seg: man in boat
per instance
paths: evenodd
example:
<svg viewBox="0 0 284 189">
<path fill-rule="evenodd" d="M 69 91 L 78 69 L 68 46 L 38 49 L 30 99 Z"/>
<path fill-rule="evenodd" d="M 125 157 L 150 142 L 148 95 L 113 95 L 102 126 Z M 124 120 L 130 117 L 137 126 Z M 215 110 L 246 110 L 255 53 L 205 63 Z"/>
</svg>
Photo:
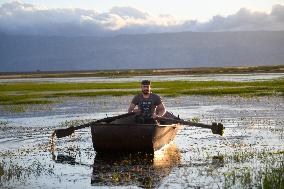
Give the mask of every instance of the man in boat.
<svg viewBox="0 0 284 189">
<path fill-rule="evenodd" d="M 141 83 L 141 93 L 136 95 L 132 100 L 128 110 L 128 112 L 139 112 L 141 116 L 142 114 L 144 118 L 145 119 L 155 119 L 164 115 L 166 111 L 162 100 L 160 96 L 151 92 L 151 82 L 148 80 L 143 80 Z M 138 109 L 135 109 L 137 105 Z"/>
</svg>

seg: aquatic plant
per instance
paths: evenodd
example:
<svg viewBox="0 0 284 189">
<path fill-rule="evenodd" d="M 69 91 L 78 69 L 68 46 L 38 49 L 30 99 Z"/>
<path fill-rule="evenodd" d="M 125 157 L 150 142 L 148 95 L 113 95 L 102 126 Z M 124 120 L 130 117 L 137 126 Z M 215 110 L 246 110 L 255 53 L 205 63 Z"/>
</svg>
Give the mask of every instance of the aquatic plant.
<svg viewBox="0 0 284 189">
<path fill-rule="evenodd" d="M 84 120 L 75 120 L 65 121 L 59 124 L 59 127 L 66 127 L 77 126 L 83 124 L 85 124 L 92 121 L 95 121 L 91 119 L 86 119 Z"/>
<path fill-rule="evenodd" d="M 24 182 L 24 180 L 31 176 L 35 176 L 37 177 L 41 175 L 42 174 L 46 174 L 51 175 L 49 174 L 54 174 L 53 169 L 53 167 L 47 167 L 47 168 L 37 160 L 32 161 L 31 164 L 27 165 L 21 165 L 11 159 L 10 160 L 10 161 L 5 160 L 0 163 L 0 186 L 4 186 L 9 183 L 12 182 Z"/>
<path fill-rule="evenodd" d="M 6 121 L 1 121 L 0 119 L 0 126 L 2 125 L 6 125 L 10 122 Z"/>
<path fill-rule="evenodd" d="M 200 118 L 197 117 L 193 117 L 191 120 L 191 121 L 196 123 L 200 122 Z"/>
<path fill-rule="evenodd" d="M 267 167 L 264 174 L 263 175 L 262 187 L 265 189 L 272 189 L 276 188 L 283 189 L 284 187 L 284 162 L 282 161 L 279 166 L 280 167 L 271 168 Z"/>
<path fill-rule="evenodd" d="M 0 180 L 1 182 L 1 178 L 4 174 L 4 167 L 3 166 L 4 162 L 0 162 Z"/>
</svg>

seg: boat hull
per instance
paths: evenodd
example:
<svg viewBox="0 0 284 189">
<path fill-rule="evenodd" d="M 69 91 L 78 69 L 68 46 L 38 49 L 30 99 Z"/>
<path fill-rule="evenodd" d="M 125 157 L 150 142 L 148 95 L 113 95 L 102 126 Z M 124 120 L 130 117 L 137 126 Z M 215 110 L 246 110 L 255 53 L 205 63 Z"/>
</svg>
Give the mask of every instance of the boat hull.
<svg viewBox="0 0 284 189">
<path fill-rule="evenodd" d="M 142 124 L 128 123 L 129 119 L 126 121 L 121 120 L 116 122 L 95 124 L 96 125 L 91 126 L 92 140 L 95 151 L 100 152 L 108 152 L 112 151 L 119 152 L 131 152 L 135 151 L 148 152 L 153 152 L 161 148 L 168 143 L 174 139 L 179 127 L 179 124 L 162 125 L 158 124 Z"/>
</svg>

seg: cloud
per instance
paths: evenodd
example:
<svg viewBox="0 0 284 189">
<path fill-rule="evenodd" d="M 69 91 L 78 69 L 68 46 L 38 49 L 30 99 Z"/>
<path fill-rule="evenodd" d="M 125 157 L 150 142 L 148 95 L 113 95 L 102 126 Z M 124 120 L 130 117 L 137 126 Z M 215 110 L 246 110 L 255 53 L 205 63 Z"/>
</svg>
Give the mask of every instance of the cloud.
<svg viewBox="0 0 284 189">
<path fill-rule="evenodd" d="M 200 23 L 188 24 L 188 28 L 193 27 L 197 31 L 246 31 L 269 30 L 284 30 L 284 6 L 279 5 L 275 5 L 272 9 L 271 13 L 269 14 L 261 12 L 253 12 L 247 9 L 243 8 L 241 9 L 235 14 L 224 17 L 218 15 L 213 17 L 209 22 L 205 23 Z"/>
<path fill-rule="evenodd" d="M 278 5 L 274 5 L 271 12 L 271 16 L 274 18 L 277 23 L 283 25 L 284 21 L 284 6 Z"/>
<path fill-rule="evenodd" d="M 123 34 L 139 34 L 148 33 L 171 32 L 187 31 L 204 32 L 227 31 L 269 30 L 284 30 L 284 6 L 280 5 L 276 5 L 272 7 L 271 13 L 253 12 L 245 8 L 241 9 L 236 13 L 225 17 L 217 15 L 207 22 L 203 23 L 193 20 L 180 21 L 169 15 L 162 15 L 154 16 L 142 11 L 129 7 L 113 7 L 109 12 L 103 13 L 96 12 L 95 10 L 77 9 L 46 9 L 34 6 L 35 5 L 19 2 L 4 3 L 0 8 L 0 32 L 12 34 L 37 35 L 50 35 L 73 36 L 91 35 L 94 36 L 105 36 Z"/>
<path fill-rule="evenodd" d="M 146 19 L 148 15 L 148 13 L 145 13 L 133 8 L 129 7 L 113 7 L 110 11 L 111 14 L 115 14 L 127 19 L 127 18 L 142 19 Z"/>
</svg>

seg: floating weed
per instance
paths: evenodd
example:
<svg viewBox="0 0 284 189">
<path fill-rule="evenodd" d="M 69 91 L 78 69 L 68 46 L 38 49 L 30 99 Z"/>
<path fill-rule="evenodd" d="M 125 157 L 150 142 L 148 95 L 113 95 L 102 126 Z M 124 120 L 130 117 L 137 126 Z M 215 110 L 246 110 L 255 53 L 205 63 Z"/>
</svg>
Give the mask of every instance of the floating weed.
<svg viewBox="0 0 284 189">
<path fill-rule="evenodd" d="M 234 162 L 240 165 L 230 170 L 230 169 L 223 174 L 224 178 L 224 188 L 283 188 L 284 184 L 284 155 L 283 157 L 284 152 L 280 150 L 275 152 L 268 152 L 264 151 L 257 153 L 253 152 L 249 153 L 239 153 L 231 158 L 235 161 Z M 243 167 L 238 163 L 242 162 L 243 163 L 251 161 L 258 162 L 258 166 L 256 167 L 252 165 Z M 232 159 L 226 155 L 224 160 L 228 162 L 227 158 Z"/>
<path fill-rule="evenodd" d="M 279 175 L 270 177 L 271 175 L 271 171 L 275 170 L 274 168 L 270 168 L 269 170 L 271 170 L 268 172 L 263 172 L 261 169 L 257 171 L 255 169 L 248 167 L 242 167 L 235 169 L 224 173 L 224 183 L 223 187 L 226 188 L 268 188 L 264 186 L 273 186 L 272 182 L 276 182 L 278 184 L 273 184 L 279 186 L 277 187 L 270 187 L 273 188 L 279 188 L 280 185 L 278 185 L 279 181 L 279 179 L 281 183 L 281 179 L 277 178 L 277 176 Z"/>
<path fill-rule="evenodd" d="M 250 169 L 250 168 L 244 167 L 246 168 L 239 169 L 235 169 L 231 171 L 225 173 L 224 176 L 224 188 L 231 188 L 234 186 L 238 188 L 253 188 L 251 187 L 255 184 L 252 182 L 253 178 L 253 170 Z M 258 185 L 260 185 L 259 182 Z"/>
<path fill-rule="evenodd" d="M 254 158 L 262 159 L 266 159 L 270 157 L 277 157 L 284 154 L 284 152 L 283 150 L 273 151 L 274 152 L 263 150 L 258 152 L 253 150 L 254 151 L 242 150 L 244 151 L 239 151 L 235 152 L 231 155 L 226 155 L 228 154 L 223 155 L 226 160 L 229 161 L 237 163 L 244 162 L 245 162 Z"/>
<path fill-rule="evenodd" d="M 54 174 L 53 167 L 50 166 L 46 167 L 38 161 L 36 160 L 32 161 L 31 164 L 27 165 L 21 165 L 14 160 L 10 159 L 10 161 L 2 161 L 2 163 L 0 163 L 0 186 L 4 186 L 4 184 L 8 184 L 9 182 L 13 182 L 12 183 L 17 181 L 22 182 L 31 176 L 35 176 L 38 177 L 43 174 L 47 174 L 49 175 Z"/>
<path fill-rule="evenodd" d="M 88 122 L 95 121 L 92 119 L 86 119 L 84 120 L 73 120 L 67 121 L 60 123 L 59 127 L 67 127 L 76 126 L 88 123 Z"/>
<path fill-rule="evenodd" d="M 1 121 L 0 119 L 0 126 L 2 125 L 6 126 L 4 125 L 8 125 L 9 122 L 7 121 Z"/>
<path fill-rule="evenodd" d="M 0 180 L 1 182 L 1 178 L 4 174 L 4 162 L 0 162 Z"/>
<path fill-rule="evenodd" d="M 196 123 L 200 122 L 200 118 L 197 117 L 193 117 L 191 120 L 191 121 Z"/>
</svg>

